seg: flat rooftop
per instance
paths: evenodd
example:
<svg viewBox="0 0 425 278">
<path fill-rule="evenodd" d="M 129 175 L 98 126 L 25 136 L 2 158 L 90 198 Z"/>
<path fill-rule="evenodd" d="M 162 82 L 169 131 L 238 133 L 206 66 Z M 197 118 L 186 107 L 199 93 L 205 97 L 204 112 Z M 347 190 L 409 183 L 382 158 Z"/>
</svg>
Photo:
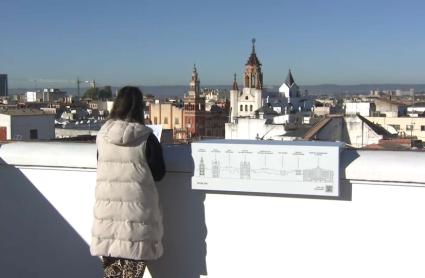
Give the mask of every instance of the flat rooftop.
<svg viewBox="0 0 425 278">
<path fill-rule="evenodd" d="M 6 110 L 0 110 L 0 114 L 10 115 L 11 116 L 44 116 L 42 115 L 49 116 L 55 115 L 53 114 L 44 112 L 40 110 L 30 109 L 8 109 Z"/>
</svg>

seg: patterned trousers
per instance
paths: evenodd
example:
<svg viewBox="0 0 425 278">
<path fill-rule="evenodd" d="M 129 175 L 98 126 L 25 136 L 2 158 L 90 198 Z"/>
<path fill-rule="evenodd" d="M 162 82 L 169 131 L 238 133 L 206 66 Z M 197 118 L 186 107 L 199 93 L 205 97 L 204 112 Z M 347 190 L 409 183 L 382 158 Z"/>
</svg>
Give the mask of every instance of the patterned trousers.
<svg viewBox="0 0 425 278">
<path fill-rule="evenodd" d="M 146 261 L 142 261 L 127 259 L 118 258 L 110 257 L 102 257 L 102 261 L 104 270 L 104 278 L 142 278 L 146 267 Z"/>
</svg>

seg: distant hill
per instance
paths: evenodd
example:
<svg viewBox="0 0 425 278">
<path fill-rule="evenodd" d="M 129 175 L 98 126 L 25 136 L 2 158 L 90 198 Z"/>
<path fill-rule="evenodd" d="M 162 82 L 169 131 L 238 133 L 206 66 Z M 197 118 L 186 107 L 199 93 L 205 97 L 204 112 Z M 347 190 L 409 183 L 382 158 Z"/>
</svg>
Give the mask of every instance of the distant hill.
<svg viewBox="0 0 425 278">
<path fill-rule="evenodd" d="M 185 93 L 187 93 L 189 86 L 177 85 L 175 86 L 139 86 L 145 95 L 150 94 L 160 98 L 171 97 L 183 97 Z M 27 91 L 34 91 L 33 87 L 28 89 L 26 88 L 20 88 L 18 89 L 9 89 L 9 93 L 10 95 L 23 93 Z M 65 91 L 71 95 L 77 95 L 77 88 L 60 88 Z M 231 86 L 223 86 L 219 85 L 217 86 L 201 86 L 204 88 L 213 88 L 229 90 Z M 118 91 L 120 87 L 114 87 L 113 85 L 112 90 L 114 96 L 117 90 Z M 80 88 L 80 95 L 83 95 L 87 88 Z"/>
<path fill-rule="evenodd" d="M 340 94 L 368 94 L 372 90 L 401 90 L 406 91 L 412 88 L 414 89 L 416 93 L 425 92 L 425 84 L 369 84 L 347 85 L 323 84 L 324 85 L 299 86 L 302 91 L 308 90 L 312 94 L 316 95 L 321 94 L 327 94 L 331 95 Z"/>
<path fill-rule="evenodd" d="M 305 85 L 307 86 L 299 85 L 302 92 L 308 90 L 309 94 L 316 95 L 327 94 L 327 95 L 350 94 L 369 94 L 370 90 L 398 90 L 396 89 L 405 90 L 414 89 L 416 93 L 425 93 L 425 84 L 369 84 L 347 85 L 325 84 L 320 85 Z M 151 94 L 160 98 L 171 97 L 182 97 L 188 91 L 188 86 L 182 85 L 178 85 L 174 86 L 140 86 L 144 94 Z M 229 90 L 231 85 L 203 85 L 202 88 L 213 88 Z M 11 95 L 25 92 L 29 90 L 35 90 L 32 88 L 29 89 L 25 88 L 20 88 L 18 89 L 8 89 Z M 61 88 L 71 95 L 77 95 L 77 88 Z M 266 91 L 278 91 L 279 86 L 266 86 Z M 120 87 L 112 87 L 113 95 Z M 81 88 L 80 92 L 81 96 L 87 88 Z"/>
</svg>

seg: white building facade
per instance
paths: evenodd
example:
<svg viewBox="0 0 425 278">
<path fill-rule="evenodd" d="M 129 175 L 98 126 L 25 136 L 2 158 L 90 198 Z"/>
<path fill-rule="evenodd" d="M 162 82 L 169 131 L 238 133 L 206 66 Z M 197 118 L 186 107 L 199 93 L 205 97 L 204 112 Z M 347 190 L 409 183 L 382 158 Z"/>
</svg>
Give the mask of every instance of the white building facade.
<svg viewBox="0 0 425 278">
<path fill-rule="evenodd" d="M 300 106 L 301 95 L 300 94 L 300 90 L 298 86 L 295 82 L 291 72 L 291 70 L 289 70 L 287 77 L 284 83 L 280 86 L 279 91 L 287 100 L 288 105 L 292 106 L 295 111 L 297 111 Z"/>
<path fill-rule="evenodd" d="M 364 117 L 368 117 L 372 115 L 375 110 L 375 106 L 374 103 L 368 102 L 346 102 L 345 105 L 345 114 L 348 115 L 354 115 L 359 114 Z"/>
<path fill-rule="evenodd" d="M 49 114 L 38 111 L 12 110 L 8 111 L 4 111 L 0 112 L 0 128 L 4 131 L 5 129 L 6 138 L 1 138 L 7 140 L 49 140 L 55 138 L 54 114 Z"/>
<path fill-rule="evenodd" d="M 229 123 L 225 125 L 225 139 L 236 139 L 259 140 L 282 140 L 281 136 L 285 134 L 286 132 L 283 124 L 273 124 L 270 120 L 264 119 L 240 118 L 234 123 Z"/>
<path fill-rule="evenodd" d="M 310 96 L 308 96 L 306 92 L 304 96 L 301 94 L 299 86 L 295 82 L 295 80 L 292 73 L 290 69 L 284 83 L 280 86 L 279 91 L 282 97 L 285 101 L 287 105 L 285 109 L 286 110 L 285 115 L 286 113 L 306 111 L 311 111 L 314 105 L 314 99 Z"/>
<path fill-rule="evenodd" d="M 42 102 L 43 100 L 43 93 L 39 91 L 30 91 L 26 92 L 26 101 L 29 102 Z"/>
</svg>

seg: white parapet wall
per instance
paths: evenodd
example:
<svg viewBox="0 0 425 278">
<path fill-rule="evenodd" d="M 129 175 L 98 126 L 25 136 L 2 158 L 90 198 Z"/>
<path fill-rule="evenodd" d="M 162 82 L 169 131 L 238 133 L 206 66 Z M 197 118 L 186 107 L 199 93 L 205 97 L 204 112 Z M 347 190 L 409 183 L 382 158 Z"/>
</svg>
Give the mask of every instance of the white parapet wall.
<svg viewBox="0 0 425 278">
<path fill-rule="evenodd" d="M 233 277 L 395 277 L 425 277 L 423 263 L 425 256 L 425 225 L 423 219 L 425 208 L 425 153 L 416 152 L 364 151 L 346 150 L 341 154 L 341 198 L 308 197 L 270 194 L 208 192 L 190 189 L 193 166 L 190 145 L 164 146 L 167 175 L 158 185 L 164 212 L 165 232 L 165 254 L 160 260 L 150 263 L 148 277 L 158 278 Z M 90 257 L 89 248 L 96 170 L 96 145 L 88 143 L 30 143 L 20 142 L 0 145 L 0 217 L 3 221 L 0 227 L 0 261 L 1 277 L 102 277 L 100 260 Z"/>
</svg>

